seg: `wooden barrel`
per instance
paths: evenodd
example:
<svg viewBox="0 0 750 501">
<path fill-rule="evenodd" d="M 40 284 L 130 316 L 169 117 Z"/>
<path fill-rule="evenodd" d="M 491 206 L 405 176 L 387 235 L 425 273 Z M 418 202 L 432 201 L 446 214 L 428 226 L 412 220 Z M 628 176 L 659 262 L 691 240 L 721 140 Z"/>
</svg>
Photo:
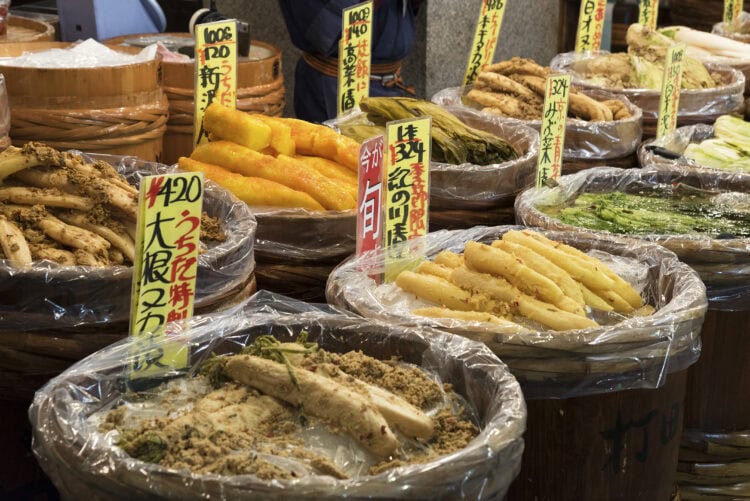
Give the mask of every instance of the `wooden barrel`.
<svg viewBox="0 0 750 501">
<path fill-rule="evenodd" d="M 750 303 L 744 311 L 724 311 L 709 308 L 701 334 L 702 342 L 702 358 L 689 370 L 685 412 L 685 432 L 683 436 L 678 479 L 684 499 L 697 499 L 706 495 L 714 495 L 718 499 L 750 498 L 750 365 L 747 360 L 750 349 Z"/>
<path fill-rule="evenodd" d="M 161 89 L 158 59 L 146 62 L 118 66 L 94 68 L 35 68 L 6 66 L 0 62 L 0 71 L 5 77 L 11 112 L 11 138 L 14 144 L 20 145 L 30 141 L 42 141 L 58 149 L 78 149 L 83 151 L 137 156 L 146 160 L 157 161 L 161 159 L 162 140 L 166 127 L 168 110 L 167 101 Z M 70 44 L 58 42 L 0 44 L 0 57 L 14 57 L 26 52 L 68 47 Z M 121 48 L 122 52 L 135 52 L 135 49 Z"/>
<path fill-rule="evenodd" d="M 527 430 L 524 436 L 525 447 L 521 471 L 508 492 L 507 500 L 549 500 L 566 501 L 591 500 L 639 500 L 668 501 L 674 488 L 674 479 L 682 425 L 682 409 L 687 370 L 669 375 L 665 385 L 658 389 L 631 390 L 565 399 L 527 400 Z"/>
<path fill-rule="evenodd" d="M 279 117 L 283 112 L 285 91 L 281 63 L 281 50 L 268 43 L 252 40 L 250 54 L 248 58 L 240 58 L 237 70 L 237 109 Z M 175 62 L 163 61 L 162 66 L 163 84 L 169 103 L 170 116 L 166 133 L 164 137 L 164 153 L 163 162 L 167 164 L 175 164 L 180 156 L 189 156 L 193 149 L 193 123 L 194 103 L 193 99 L 195 79 L 193 62 Z M 107 40 L 108 44 L 125 45 L 146 40 L 158 40 L 159 36 L 174 37 L 191 37 L 186 33 L 167 33 L 162 35 L 131 35 Z"/>
<path fill-rule="evenodd" d="M 55 40 L 55 29 L 52 25 L 42 21 L 28 18 L 10 15 L 8 19 L 8 23 L 7 36 L 0 41 L 8 43 L 35 42 L 47 42 Z"/>
</svg>

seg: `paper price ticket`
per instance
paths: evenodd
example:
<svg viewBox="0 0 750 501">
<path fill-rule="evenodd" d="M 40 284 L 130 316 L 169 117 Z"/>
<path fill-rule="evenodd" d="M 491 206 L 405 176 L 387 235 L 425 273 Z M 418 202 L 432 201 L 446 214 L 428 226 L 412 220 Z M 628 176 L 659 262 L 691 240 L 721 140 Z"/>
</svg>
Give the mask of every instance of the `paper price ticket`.
<svg viewBox="0 0 750 501">
<path fill-rule="evenodd" d="M 133 271 L 133 287 L 130 326 L 130 334 L 135 340 L 131 354 L 130 379 L 155 376 L 168 370 L 186 367 L 188 362 L 188 350 L 181 344 L 168 342 L 169 333 L 164 329 L 169 322 L 184 321 L 192 318 L 197 274 L 203 190 L 203 173 L 182 173 L 146 177 L 141 181 L 140 189 L 135 261 Z"/>
<path fill-rule="evenodd" d="M 237 20 L 232 20 L 200 24 L 195 27 L 195 82 L 194 105 L 194 147 L 208 141 L 208 135 L 203 126 L 203 120 L 205 109 L 215 101 L 232 108 L 236 108 L 237 64 Z"/>
<path fill-rule="evenodd" d="M 383 136 L 377 136 L 362 143 L 359 154 L 359 172 L 358 203 L 356 249 L 357 256 L 369 251 L 374 250 L 382 246 L 383 235 L 382 226 L 383 164 L 383 147 L 384 141 Z"/>
<path fill-rule="evenodd" d="M 540 133 L 540 148 L 537 167 L 536 186 L 541 188 L 551 179 L 556 180 L 561 175 L 567 116 L 569 103 L 570 81 L 570 75 L 550 76 L 546 82 L 546 93 L 544 103 L 544 111 Z"/>
<path fill-rule="evenodd" d="M 724 6 L 723 21 L 727 27 L 732 27 L 739 18 L 741 13 L 743 12 L 743 0 L 724 0 Z"/>
<path fill-rule="evenodd" d="M 471 85 L 486 65 L 492 61 L 495 51 L 507 2 L 507 0 L 483 0 L 482 5 L 475 32 L 471 51 L 467 65 L 463 82 L 463 86 Z"/>
<path fill-rule="evenodd" d="M 338 116 L 358 107 L 363 97 L 369 96 L 370 82 L 373 5 L 371 0 L 343 10 L 342 17 L 342 33 L 339 48 L 338 99 Z"/>
<path fill-rule="evenodd" d="M 640 0 L 639 15 L 639 24 L 648 27 L 652 29 L 656 29 L 657 25 L 659 0 Z"/>
<path fill-rule="evenodd" d="M 682 75 L 686 48 L 684 44 L 678 44 L 670 48 L 667 54 L 661 92 L 659 107 L 659 114 L 657 128 L 657 138 L 658 138 L 676 129 L 677 123 Z"/>
<path fill-rule="evenodd" d="M 411 259 L 419 257 L 421 251 L 417 246 L 397 245 L 427 234 L 429 226 L 429 171 L 431 152 L 431 117 L 387 122 L 386 127 L 384 227 L 384 246 L 386 247 L 385 280 L 392 281 L 404 268 L 408 267 Z"/>
<path fill-rule="evenodd" d="M 602 37 L 607 0 L 582 0 L 581 5 L 576 41 L 575 52 L 597 51 L 601 49 Z"/>
</svg>

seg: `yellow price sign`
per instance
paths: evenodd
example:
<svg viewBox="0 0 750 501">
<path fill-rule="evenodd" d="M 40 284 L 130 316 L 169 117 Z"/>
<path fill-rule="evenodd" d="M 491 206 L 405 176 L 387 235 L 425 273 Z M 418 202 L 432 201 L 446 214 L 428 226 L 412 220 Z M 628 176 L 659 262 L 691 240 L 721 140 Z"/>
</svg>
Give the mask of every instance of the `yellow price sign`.
<svg viewBox="0 0 750 501">
<path fill-rule="evenodd" d="M 656 29 L 657 25 L 659 0 L 640 0 L 639 17 L 639 24 L 652 29 Z"/>
<path fill-rule="evenodd" d="M 482 0 L 482 5 L 475 32 L 471 51 L 467 65 L 463 82 L 463 86 L 471 85 L 485 66 L 491 62 L 494 56 L 505 10 L 507 0 Z"/>
<path fill-rule="evenodd" d="M 570 75 L 550 76 L 546 82 L 546 88 L 544 104 L 544 111 L 540 133 L 540 144 L 537 168 L 536 187 L 543 187 L 549 179 L 558 179 L 561 174 L 568 108 L 569 103 L 570 81 Z"/>
<path fill-rule="evenodd" d="M 390 282 L 422 252 L 418 247 L 404 244 L 410 240 L 426 235 L 429 227 L 429 171 L 431 151 L 431 116 L 421 118 L 395 121 L 386 123 L 385 180 L 384 226 L 385 264 L 385 279 Z"/>
<path fill-rule="evenodd" d="M 666 58 L 659 107 L 659 115 L 657 127 L 657 138 L 658 138 L 676 129 L 679 105 L 681 84 L 686 48 L 685 44 L 679 44 L 671 47 L 668 52 Z"/>
<path fill-rule="evenodd" d="M 601 48 L 602 37 L 607 0 L 582 0 L 579 18 L 578 29 L 576 39 L 576 52 L 597 51 Z"/>
<path fill-rule="evenodd" d="M 200 24 L 195 27 L 195 66 L 194 117 L 194 147 L 208 141 L 208 135 L 203 126 L 203 119 L 205 110 L 212 102 L 218 102 L 232 108 L 236 108 L 237 66 L 237 20 L 231 20 Z"/>
<path fill-rule="evenodd" d="M 744 8 L 743 4 L 743 0 L 724 0 L 724 8 L 723 21 L 727 28 L 732 28 L 735 23 L 739 18 Z"/>
<path fill-rule="evenodd" d="M 133 287 L 130 324 L 130 334 L 134 340 L 129 371 L 131 379 L 156 376 L 172 369 L 179 369 L 187 366 L 188 356 L 186 347 L 178 343 L 169 342 L 169 333 L 165 328 L 169 322 L 185 321 L 192 317 L 194 302 L 203 196 L 203 173 L 181 173 L 145 177 L 140 184 L 139 211 L 136 247 L 136 257 L 133 270 Z"/>
<path fill-rule="evenodd" d="M 357 5 L 343 10 L 342 17 L 342 34 L 339 47 L 338 98 L 338 115 L 341 115 L 353 109 L 358 108 L 362 98 L 369 96 L 370 82 L 373 9 L 372 0 Z"/>
</svg>

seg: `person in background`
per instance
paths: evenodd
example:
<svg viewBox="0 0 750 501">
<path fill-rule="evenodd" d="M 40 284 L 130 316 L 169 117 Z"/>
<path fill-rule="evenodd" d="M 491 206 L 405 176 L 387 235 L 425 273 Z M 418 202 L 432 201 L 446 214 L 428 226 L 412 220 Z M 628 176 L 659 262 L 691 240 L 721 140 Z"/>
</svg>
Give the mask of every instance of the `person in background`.
<svg viewBox="0 0 750 501">
<path fill-rule="evenodd" d="M 336 116 L 337 104 L 338 47 L 341 36 L 342 9 L 358 4 L 362 0 L 278 0 L 293 44 L 304 52 L 295 69 L 294 109 L 298 118 L 314 122 L 322 122 Z M 415 36 L 415 16 L 421 0 L 374 0 L 374 9 L 372 43 L 372 58 L 370 94 L 374 96 L 394 96 L 414 93 L 412 89 L 406 86 L 401 77 L 401 61 L 413 51 Z"/>
</svg>

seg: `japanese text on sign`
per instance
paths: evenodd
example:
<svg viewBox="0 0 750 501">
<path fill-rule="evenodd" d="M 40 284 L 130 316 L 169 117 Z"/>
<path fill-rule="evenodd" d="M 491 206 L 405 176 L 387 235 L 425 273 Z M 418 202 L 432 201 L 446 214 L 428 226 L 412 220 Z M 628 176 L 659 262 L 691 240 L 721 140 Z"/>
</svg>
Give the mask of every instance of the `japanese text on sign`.
<svg viewBox="0 0 750 501">
<path fill-rule="evenodd" d="M 383 137 L 378 136 L 364 142 L 360 147 L 359 158 L 359 176 L 356 254 L 358 256 L 364 253 L 381 247 L 383 238 L 382 229 L 382 207 Z"/>
<path fill-rule="evenodd" d="M 140 205 L 136 246 L 137 256 L 134 264 L 133 289 L 131 312 L 130 333 L 134 340 L 130 370 L 131 378 L 149 377 L 171 368 L 181 368 L 187 364 L 187 350 L 182 346 L 165 342 L 168 335 L 163 329 L 168 322 L 188 320 L 192 316 L 194 300 L 202 205 L 203 177 L 202 173 L 185 173 L 145 177 L 140 186 Z"/>
<path fill-rule="evenodd" d="M 735 23 L 739 18 L 743 10 L 743 0 L 724 0 L 724 8 L 723 21 L 727 28 L 732 28 Z"/>
<path fill-rule="evenodd" d="M 570 84 L 570 75 L 548 77 L 546 84 L 546 92 L 544 104 L 544 111 L 540 133 L 540 148 L 538 160 L 536 187 L 544 186 L 549 179 L 558 179 L 561 173 L 569 98 Z"/>
<path fill-rule="evenodd" d="M 373 6 L 371 0 L 343 10 L 342 19 L 342 34 L 339 49 L 338 108 L 338 116 L 357 107 L 362 99 L 369 96 L 370 80 Z"/>
<path fill-rule="evenodd" d="M 195 30 L 195 65 L 194 128 L 194 145 L 202 144 L 208 140 L 208 136 L 203 126 L 203 118 L 205 110 L 210 104 L 216 101 L 232 108 L 236 107 L 237 63 L 237 22 L 233 20 L 196 25 Z"/>
<path fill-rule="evenodd" d="M 602 36 L 605 14 L 606 4 L 606 0 L 582 0 L 579 18 L 578 29 L 576 40 L 575 52 L 596 51 L 601 49 Z"/>
<path fill-rule="evenodd" d="M 492 61 L 494 55 L 507 1 L 508 0 L 483 0 L 482 5 L 475 32 L 473 43 L 464 78 L 463 85 L 471 85 L 486 65 Z"/>
<path fill-rule="evenodd" d="M 656 29 L 658 16 L 659 0 L 640 0 L 639 17 L 639 24 L 652 29 Z"/>
<path fill-rule="evenodd" d="M 680 44 L 671 47 L 668 52 L 666 59 L 659 106 L 659 114 L 657 128 L 657 138 L 662 136 L 674 130 L 677 125 L 677 114 L 678 114 L 683 64 L 685 56 L 685 44 Z"/>
<path fill-rule="evenodd" d="M 431 116 L 422 118 L 402 120 L 388 123 L 386 128 L 387 148 L 385 155 L 385 237 L 386 256 L 385 273 L 387 281 L 391 281 L 402 268 L 397 262 L 416 255 L 420 250 L 415 247 L 403 246 L 396 250 L 392 249 L 396 245 L 418 237 L 424 236 L 428 230 L 429 196 L 429 171 L 431 148 Z"/>
</svg>

